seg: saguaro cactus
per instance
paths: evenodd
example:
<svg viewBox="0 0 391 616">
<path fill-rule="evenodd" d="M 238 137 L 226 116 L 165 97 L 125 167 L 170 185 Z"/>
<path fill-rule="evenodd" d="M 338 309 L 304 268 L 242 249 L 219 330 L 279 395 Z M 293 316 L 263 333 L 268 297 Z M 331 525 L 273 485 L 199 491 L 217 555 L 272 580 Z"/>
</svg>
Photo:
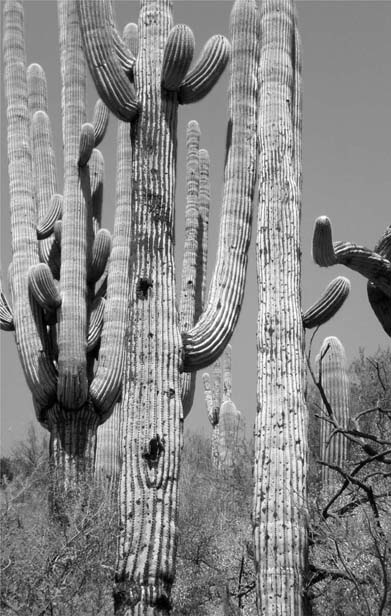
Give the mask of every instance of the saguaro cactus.
<svg viewBox="0 0 391 616">
<path fill-rule="evenodd" d="M 350 395 L 346 356 L 343 345 L 337 337 L 326 337 L 323 342 L 319 353 L 316 359 L 319 377 L 333 415 L 333 418 L 341 428 L 347 428 L 349 416 L 349 399 Z M 323 406 L 325 421 L 321 420 L 320 431 L 320 459 L 324 462 L 337 465 L 341 467 L 347 455 L 347 440 L 341 433 L 335 433 L 335 427 L 326 419 L 329 419 L 327 409 Z M 325 464 L 322 468 L 322 485 L 327 490 L 331 489 L 339 476 Z"/>
<path fill-rule="evenodd" d="M 229 107 L 231 137 L 225 170 L 225 184 L 217 261 L 205 310 L 195 325 L 182 333 L 175 299 L 174 226 L 174 204 L 177 106 L 201 99 L 211 89 L 228 60 L 229 44 L 224 37 L 214 36 L 207 43 L 195 67 L 189 70 L 193 49 L 193 36 L 187 26 L 173 26 L 170 0 L 142 0 L 138 25 L 138 53 L 125 62 L 123 41 L 114 27 L 108 2 L 79 0 L 81 30 L 89 67 L 101 98 L 118 118 L 131 122 L 131 137 L 133 148 L 131 206 L 132 210 L 129 303 L 122 402 L 123 412 L 124 456 L 120 487 L 121 531 L 114 603 L 118 613 L 150 614 L 167 613 L 170 608 L 170 590 L 173 579 L 176 538 L 176 507 L 182 416 L 180 373 L 184 370 L 191 372 L 211 363 L 220 355 L 228 342 L 238 317 L 243 294 L 255 177 L 256 111 L 256 74 L 258 62 L 258 14 L 253 0 L 238 0 L 232 12 L 232 53 Z"/>
<path fill-rule="evenodd" d="M 2 328 L 4 328 L 3 312 L 14 328 L 19 353 L 39 421 L 49 429 L 51 458 L 60 479 L 69 485 L 94 464 L 97 427 L 110 413 L 120 391 L 126 313 L 129 242 L 121 208 L 117 210 L 113 244 L 109 231 L 100 228 L 102 199 L 103 161 L 101 153 L 95 148 L 103 137 L 108 122 L 108 111 L 101 101 L 97 103 L 92 124 L 86 123 L 85 96 L 86 72 L 75 0 L 60 0 L 58 4 L 61 66 L 64 157 L 64 196 L 57 194 L 55 161 L 47 105 L 47 88 L 44 72 L 39 65 L 26 66 L 24 43 L 23 7 L 20 0 L 8 0 L 4 7 L 4 34 L 5 90 L 7 103 L 12 253 L 10 276 L 12 310 L 2 295 Z"/>
<path fill-rule="evenodd" d="M 231 364 L 232 346 L 228 345 L 223 355 L 223 370 L 220 359 L 215 362 L 213 372 L 213 387 L 211 387 L 210 377 L 208 373 L 203 374 L 203 379 L 205 398 L 209 420 L 212 426 L 212 459 L 217 468 L 226 467 L 232 467 L 237 460 L 241 453 L 240 446 L 243 435 L 243 422 L 241 414 L 232 400 L 232 377 Z M 223 388 L 220 386 L 223 381 Z"/>
<path fill-rule="evenodd" d="M 349 291 L 349 282 L 342 278 L 331 282 L 320 300 L 302 315 L 301 308 L 300 279 L 301 143 L 301 53 L 293 0 L 264 0 L 261 12 L 261 54 L 259 74 L 258 130 L 259 150 L 259 203 L 257 241 L 257 269 L 259 301 L 257 344 L 258 364 L 257 413 L 255 432 L 255 479 L 253 517 L 257 582 L 257 599 L 259 613 L 270 616 L 300 616 L 306 612 L 304 580 L 307 554 L 306 503 L 307 413 L 304 397 L 304 328 L 314 327 L 328 320 L 343 302 Z"/>
</svg>

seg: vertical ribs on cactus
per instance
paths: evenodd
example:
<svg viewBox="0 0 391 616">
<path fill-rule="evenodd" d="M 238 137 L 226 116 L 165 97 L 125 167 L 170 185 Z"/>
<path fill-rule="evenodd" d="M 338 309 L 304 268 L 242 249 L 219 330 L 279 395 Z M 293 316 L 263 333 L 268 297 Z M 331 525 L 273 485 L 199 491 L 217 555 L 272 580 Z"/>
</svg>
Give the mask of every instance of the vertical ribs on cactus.
<svg viewBox="0 0 391 616">
<path fill-rule="evenodd" d="M 121 38 L 107 17 L 111 10 L 104 1 L 78 0 L 79 16 L 86 56 L 93 79 L 102 99 L 115 115 L 130 122 L 133 159 L 127 171 L 132 176 L 130 283 L 122 407 L 124 458 L 120 489 L 121 522 L 122 526 L 114 598 L 118 613 L 126 606 L 147 613 L 168 613 L 173 576 L 176 539 L 176 506 L 182 418 L 182 372 L 196 370 L 213 362 L 225 348 L 236 324 L 243 295 L 255 181 L 256 135 L 256 104 L 259 25 L 257 10 L 254 0 L 237 0 L 232 13 L 232 55 L 229 111 L 233 137 L 228 154 L 217 263 L 205 309 L 195 323 L 194 316 L 200 308 L 193 306 L 193 317 L 181 316 L 181 323 L 176 305 L 174 247 L 174 204 L 177 112 L 178 104 L 187 104 L 206 96 L 219 77 L 227 62 L 231 45 L 224 37 L 217 35 L 209 40 L 194 67 L 189 69 L 194 37 L 186 26 L 173 26 L 170 0 L 141 0 L 137 46 L 132 28 L 132 50 L 136 55 L 131 74 L 122 67 L 115 45 Z M 149 464 L 145 454 L 153 438 L 165 444 L 155 464 Z M 199 212 L 206 207 L 208 189 L 199 186 Z M 199 164 L 203 170 L 207 167 L 206 155 L 199 152 Z M 187 214 L 188 238 L 193 224 Z"/>
<path fill-rule="evenodd" d="M 331 222 L 325 215 L 316 219 L 313 238 L 313 259 L 320 267 L 327 267 L 338 263 L 346 266 L 353 270 L 358 272 L 368 280 L 367 286 L 368 298 L 374 312 L 386 333 L 391 337 L 391 225 L 387 227 L 383 235 L 373 250 L 348 242 L 333 242 L 332 235 Z"/>
<path fill-rule="evenodd" d="M 228 344 L 222 357 L 223 367 L 219 358 L 213 366 L 213 387 L 208 373 L 203 374 L 204 391 L 208 417 L 212 427 L 212 440 L 211 445 L 212 461 L 217 468 L 232 468 L 238 460 L 242 452 L 240 447 L 243 435 L 243 422 L 241 414 L 231 398 L 232 390 L 232 379 L 231 362 L 232 346 Z"/>
<path fill-rule="evenodd" d="M 322 392 L 327 400 L 327 408 L 323 402 L 323 416 L 319 416 L 321 420 L 320 429 L 320 460 L 322 464 L 322 484 L 327 493 L 333 488 L 340 477 L 340 475 L 331 469 L 327 464 L 336 465 L 342 468 L 347 456 L 347 439 L 343 434 L 337 432 L 338 428 L 347 429 L 349 417 L 349 405 L 350 389 L 345 350 L 339 339 L 335 337 L 326 337 L 323 342 L 319 353 L 315 360 L 318 374 L 318 383 L 322 388 Z M 334 422 L 330 423 L 329 411 Z"/>
<path fill-rule="evenodd" d="M 13 311 L 4 298 L 1 305 L 2 329 L 14 329 L 20 358 L 38 418 L 51 434 L 50 450 L 59 488 L 70 485 L 93 467 L 97 426 L 109 415 L 120 392 L 128 284 L 128 241 L 114 237 L 108 268 L 106 264 L 112 241 L 104 229 L 99 230 L 103 168 L 102 156 L 94 147 L 103 136 L 107 126 L 108 114 L 101 102 L 96 104 L 93 125 L 85 124 L 85 88 L 86 74 L 75 0 L 59 1 L 59 32 L 61 61 L 64 158 L 64 196 L 57 193 L 57 177 L 51 127 L 48 111 L 46 78 L 43 69 L 35 63 L 26 68 L 23 6 L 21 0 L 8 0 L 4 6 L 4 75 L 7 106 L 12 252 L 10 283 Z M 104 270 L 108 271 L 106 300 L 97 292 Z M 83 134 L 83 125 L 88 127 L 87 146 L 78 149 Z M 117 235 L 123 234 L 122 220 L 117 226 Z"/>
</svg>

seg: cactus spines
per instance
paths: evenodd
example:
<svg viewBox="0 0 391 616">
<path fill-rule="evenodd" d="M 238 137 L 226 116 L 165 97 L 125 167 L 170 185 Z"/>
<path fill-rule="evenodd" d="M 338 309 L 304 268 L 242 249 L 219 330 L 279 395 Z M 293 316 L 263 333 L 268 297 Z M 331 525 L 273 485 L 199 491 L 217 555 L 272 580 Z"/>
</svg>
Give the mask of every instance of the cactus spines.
<svg viewBox="0 0 391 616">
<path fill-rule="evenodd" d="M 301 313 L 300 292 L 301 126 L 301 107 L 299 42 L 293 0 L 264 0 L 261 11 L 261 54 L 259 78 L 258 122 L 259 158 L 259 200 L 257 242 L 258 311 L 257 351 L 258 361 L 257 411 L 255 430 L 255 478 L 253 516 L 258 613 L 265 616 L 288 615 L 302 616 L 305 612 L 305 574 L 307 549 L 306 506 L 306 440 L 307 412 L 304 396 L 305 389 L 304 332 Z"/>
<path fill-rule="evenodd" d="M 28 279 L 29 287 L 36 300 L 42 308 L 49 311 L 56 310 L 61 304 L 61 297 L 51 271 L 48 265 L 44 263 L 40 263 L 30 267 L 28 274 Z"/>
<path fill-rule="evenodd" d="M 342 429 L 347 428 L 349 417 L 349 398 L 350 394 L 345 351 L 343 345 L 337 337 L 326 337 L 323 342 L 319 353 L 316 359 L 319 374 L 319 378 L 331 409 L 335 421 Z M 326 420 L 321 420 L 320 429 L 320 460 L 325 462 L 343 467 L 347 454 L 347 440 L 342 433 L 334 433 L 336 428 L 327 421 L 328 416 L 326 408 L 322 405 Z M 326 491 L 333 487 L 340 476 L 326 465 L 322 465 L 322 484 Z"/>
<path fill-rule="evenodd" d="M 188 26 L 181 24 L 176 24 L 170 32 L 167 40 L 163 58 L 162 71 L 162 85 L 168 90 L 176 91 L 180 85 L 187 72 L 192 60 L 194 51 L 195 43 L 194 36 L 191 30 Z"/>
<path fill-rule="evenodd" d="M 200 57 L 197 61 L 194 67 L 186 76 L 179 87 L 178 94 L 178 102 L 181 104 L 188 104 L 196 102 L 205 97 L 211 90 L 223 72 L 228 62 L 230 53 L 230 45 L 227 39 L 221 35 L 215 35 L 208 40 L 203 49 Z"/>
<path fill-rule="evenodd" d="M 350 291 L 350 282 L 347 278 L 340 276 L 330 282 L 319 299 L 302 314 L 304 328 L 309 329 L 320 326 L 328 321 L 336 314 L 347 298 Z"/>
<path fill-rule="evenodd" d="M 111 21 L 109 27 L 107 23 L 108 14 L 105 0 L 78 0 L 79 15 L 85 51 L 91 74 L 100 97 L 112 113 L 119 119 L 129 122 L 137 115 L 138 106 L 134 88 L 124 69 L 123 57 L 119 50 L 119 35 L 113 33 L 117 31 Z"/>
</svg>

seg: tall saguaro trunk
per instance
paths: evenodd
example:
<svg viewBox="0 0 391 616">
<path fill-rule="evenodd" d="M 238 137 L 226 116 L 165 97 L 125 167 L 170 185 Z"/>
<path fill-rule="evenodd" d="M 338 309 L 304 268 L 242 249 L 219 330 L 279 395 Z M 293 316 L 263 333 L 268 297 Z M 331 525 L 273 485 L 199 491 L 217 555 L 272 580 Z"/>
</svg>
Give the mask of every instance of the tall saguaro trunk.
<svg viewBox="0 0 391 616">
<path fill-rule="evenodd" d="M 132 199 L 133 203 L 131 277 L 129 314 L 123 396 L 125 449 L 120 494 L 122 527 L 119 568 L 117 574 L 117 600 L 121 599 L 123 584 L 127 586 L 129 606 L 138 605 L 137 614 L 153 614 L 156 605 L 162 614 L 169 609 L 169 594 L 174 575 L 173 565 L 176 536 L 175 510 L 180 446 L 181 390 L 179 378 L 181 363 L 181 340 L 175 298 L 174 229 L 174 206 L 177 94 L 161 89 L 161 69 L 165 42 L 172 26 L 171 1 L 157 2 L 142 1 L 139 19 L 139 52 L 135 67 L 135 84 L 140 104 L 138 117 L 133 126 L 134 150 Z M 131 535 L 135 549 L 128 551 L 124 545 Z"/>
<path fill-rule="evenodd" d="M 261 13 L 261 57 L 259 79 L 259 106 L 258 131 L 260 152 L 259 165 L 259 207 L 257 241 L 257 267 L 259 302 L 257 344 L 258 362 L 257 411 L 255 437 L 255 485 L 253 517 L 256 559 L 258 613 L 267 616 L 300 616 L 305 614 L 304 581 L 307 549 L 306 526 L 306 446 L 307 413 L 304 397 L 304 341 L 301 311 L 300 274 L 301 142 L 300 135 L 301 121 L 300 68 L 299 44 L 293 0 L 264 0 Z"/>
</svg>

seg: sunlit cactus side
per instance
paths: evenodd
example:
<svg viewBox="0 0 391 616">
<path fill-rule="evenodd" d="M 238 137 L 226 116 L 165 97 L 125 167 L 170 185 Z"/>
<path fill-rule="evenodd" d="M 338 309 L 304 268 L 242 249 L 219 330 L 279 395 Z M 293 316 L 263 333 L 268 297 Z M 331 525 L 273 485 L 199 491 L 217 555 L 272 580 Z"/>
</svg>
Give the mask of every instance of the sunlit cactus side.
<svg viewBox="0 0 391 616">
<path fill-rule="evenodd" d="M 259 26 L 258 12 L 254 0 L 237 0 L 232 13 L 232 51 L 229 111 L 231 137 L 225 170 L 225 182 L 217 261 L 204 311 L 196 323 L 186 331 L 181 330 L 175 288 L 174 224 L 177 106 L 199 100 L 209 92 L 227 64 L 231 47 L 226 38 L 218 34 L 208 41 L 193 68 L 188 68 L 193 44 L 188 28 L 173 27 L 170 0 L 141 0 L 138 28 L 138 53 L 125 54 L 122 40 L 114 26 L 110 4 L 100 0 L 78 0 L 79 14 L 86 56 L 92 76 L 102 100 L 119 119 L 130 122 L 134 161 L 129 171 L 132 177 L 130 283 L 122 405 L 124 456 L 120 485 L 121 531 L 114 597 L 117 613 L 167 614 L 170 609 L 170 593 L 173 580 L 177 533 L 176 525 L 177 489 L 183 421 L 181 373 L 195 371 L 215 361 L 229 341 L 237 321 L 243 296 L 256 168 L 256 103 Z"/>
<path fill-rule="evenodd" d="M 341 241 L 333 242 L 331 223 L 327 216 L 320 216 L 315 223 L 313 241 L 313 259 L 320 267 L 327 267 L 336 264 L 341 264 L 352 269 L 368 279 L 367 288 L 369 301 L 375 314 L 386 333 L 391 337 L 391 225 L 387 227 L 383 235 L 373 250 L 364 247 L 359 245 Z"/>
<path fill-rule="evenodd" d="M 332 413 L 332 418 L 342 430 L 348 427 L 350 388 L 345 350 L 338 337 L 326 337 L 323 342 L 316 360 L 318 379 L 322 386 Z M 336 427 L 331 423 L 328 411 L 323 403 L 323 418 L 320 425 L 320 461 L 343 467 L 347 455 L 347 439 L 340 433 L 336 433 Z M 322 465 L 321 477 L 323 487 L 327 490 L 335 486 L 341 477 L 337 472 L 326 465 Z"/>
<path fill-rule="evenodd" d="M 220 359 L 216 361 L 213 367 L 213 385 L 211 385 L 209 373 L 204 373 L 203 378 L 205 399 L 209 420 L 212 426 L 212 459 L 216 468 L 230 468 L 236 464 L 242 452 L 241 447 L 243 441 L 244 429 L 242 415 L 232 400 L 232 377 L 231 362 L 232 348 L 229 343 L 222 357 L 222 364 Z"/>
<path fill-rule="evenodd" d="M 10 271 L 11 307 L 2 294 L 1 311 L 2 329 L 14 329 L 20 358 L 39 421 L 50 431 L 50 451 L 56 488 L 69 487 L 92 471 L 95 455 L 97 427 L 108 417 L 120 393 L 126 310 L 129 242 L 121 236 L 123 225 L 117 225 L 113 241 L 109 232 L 100 228 L 103 175 L 103 157 L 95 147 L 103 137 L 107 126 L 108 112 L 101 101 L 97 103 L 92 124 L 87 124 L 85 103 L 86 71 L 75 0 L 58 1 L 64 159 L 64 195 L 59 195 L 50 119 L 48 113 L 46 76 L 38 64 L 26 65 L 23 6 L 21 0 L 8 0 L 4 6 L 4 75 L 7 106 L 12 252 Z"/>
</svg>

